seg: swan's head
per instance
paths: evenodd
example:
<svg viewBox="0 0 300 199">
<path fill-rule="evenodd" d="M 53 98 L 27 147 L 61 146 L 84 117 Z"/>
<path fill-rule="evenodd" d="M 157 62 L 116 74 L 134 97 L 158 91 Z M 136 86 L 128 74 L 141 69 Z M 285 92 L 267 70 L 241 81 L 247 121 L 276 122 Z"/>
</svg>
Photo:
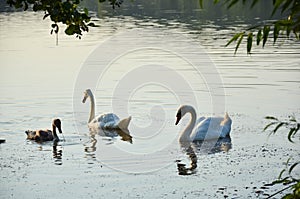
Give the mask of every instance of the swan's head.
<svg viewBox="0 0 300 199">
<path fill-rule="evenodd" d="M 176 116 L 177 119 L 176 120 L 175 125 L 177 125 L 181 119 L 186 113 L 191 112 L 195 112 L 193 107 L 189 105 L 182 105 L 178 110 Z"/>
<path fill-rule="evenodd" d="M 179 110 L 177 112 L 176 116 L 176 120 L 175 125 L 177 125 L 181 119 L 182 117 L 182 112 L 180 107 Z"/>
<path fill-rule="evenodd" d="M 58 129 L 59 133 L 62 133 L 61 126 L 61 120 L 59 119 L 53 119 L 52 125 Z"/>
<path fill-rule="evenodd" d="M 85 103 L 87 98 L 90 96 L 92 96 L 92 91 L 89 89 L 88 89 L 84 91 L 84 96 L 82 102 L 83 103 Z"/>
</svg>

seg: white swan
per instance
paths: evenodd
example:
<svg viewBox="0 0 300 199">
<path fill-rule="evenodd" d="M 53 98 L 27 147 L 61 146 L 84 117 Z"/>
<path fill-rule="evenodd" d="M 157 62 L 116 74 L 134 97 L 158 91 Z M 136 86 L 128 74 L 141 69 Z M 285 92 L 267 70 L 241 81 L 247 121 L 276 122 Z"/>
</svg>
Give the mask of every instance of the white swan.
<svg viewBox="0 0 300 199">
<path fill-rule="evenodd" d="M 128 131 L 128 126 L 131 120 L 131 116 L 122 120 L 120 120 L 118 116 L 112 113 L 108 113 L 100 115 L 96 117 L 95 116 L 95 100 L 91 90 L 87 89 L 84 93 L 84 97 L 82 101 L 84 103 L 85 103 L 87 98 L 89 98 L 91 102 L 91 106 L 90 115 L 88 122 L 88 126 L 91 132 L 98 132 L 105 129 L 120 129 L 126 131 Z"/>
<path fill-rule="evenodd" d="M 203 117 L 199 118 L 196 122 L 196 114 L 195 110 L 192 106 L 186 105 L 182 105 L 178 110 L 176 115 L 177 119 L 175 125 L 177 125 L 181 119 L 186 113 L 190 113 L 191 114 L 191 118 L 190 122 L 183 132 L 181 134 L 179 140 L 181 142 L 188 142 L 200 140 L 216 139 L 220 138 L 224 138 L 228 136 L 231 130 L 231 127 L 232 121 L 228 114 L 226 113 L 224 117 Z"/>
</svg>

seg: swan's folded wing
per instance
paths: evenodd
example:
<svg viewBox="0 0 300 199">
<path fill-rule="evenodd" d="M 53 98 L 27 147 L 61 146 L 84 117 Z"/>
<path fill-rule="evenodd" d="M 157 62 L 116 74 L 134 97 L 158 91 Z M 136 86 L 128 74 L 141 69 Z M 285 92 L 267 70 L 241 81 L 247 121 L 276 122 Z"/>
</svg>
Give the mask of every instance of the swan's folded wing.
<svg viewBox="0 0 300 199">
<path fill-rule="evenodd" d="M 198 124 L 205 119 L 207 118 L 205 117 L 201 117 L 197 119 L 196 124 L 197 125 Z"/>
<path fill-rule="evenodd" d="M 108 123 L 111 122 L 119 122 L 119 120 L 120 120 L 118 116 L 112 113 L 106 113 L 108 114 L 103 114 L 97 117 L 98 122 Z"/>
<path fill-rule="evenodd" d="M 98 127 L 101 128 L 105 129 L 116 128 L 116 127 L 120 120 L 118 116 L 112 113 L 106 113 L 108 114 L 103 114 L 98 116 L 91 121 L 91 123 L 97 123 L 99 124 Z"/>
<path fill-rule="evenodd" d="M 216 139 L 223 136 L 223 126 L 221 126 L 221 122 L 222 122 L 224 118 L 220 117 L 207 117 L 199 122 L 196 126 L 191 136 L 195 139 L 199 140 L 210 139 Z M 199 117 L 198 121 L 200 119 Z M 224 130 L 226 130 L 225 128 Z"/>
<path fill-rule="evenodd" d="M 191 135 L 192 140 L 204 140 L 210 123 L 210 120 L 212 119 L 208 118 L 200 118 L 196 121 L 200 121 L 200 122 L 196 124 L 196 126 L 193 131 Z"/>
<path fill-rule="evenodd" d="M 205 118 L 200 121 L 200 122 L 196 124 L 195 131 L 198 132 L 204 132 L 206 133 L 209 127 L 211 120 L 210 116 L 209 118 Z M 201 119 L 200 117 L 198 120 Z"/>
<path fill-rule="evenodd" d="M 106 129 L 113 129 L 117 128 L 117 123 L 114 121 L 108 121 L 110 122 L 102 123 L 100 124 L 101 128 Z"/>
</svg>

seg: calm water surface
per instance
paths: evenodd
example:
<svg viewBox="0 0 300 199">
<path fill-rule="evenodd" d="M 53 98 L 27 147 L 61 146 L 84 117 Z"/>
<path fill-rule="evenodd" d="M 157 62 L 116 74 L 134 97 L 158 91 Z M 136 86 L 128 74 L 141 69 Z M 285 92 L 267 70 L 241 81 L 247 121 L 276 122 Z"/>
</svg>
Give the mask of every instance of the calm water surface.
<svg viewBox="0 0 300 199">
<path fill-rule="evenodd" d="M 50 21 L 41 21 L 42 13 L 2 12 L 0 16 L 0 50 L 1 68 L 0 89 L 2 96 L 0 100 L 1 115 L 0 136 L 6 139 L 7 143 L 0 146 L 2 164 L 0 196 L 20 198 L 23 194 L 29 196 L 21 185 L 25 181 L 33 186 L 39 184 L 39 178 L 48 178 L 46 185 L 66 185 L 65 193 L 80 195 L 100 196 L 104 195 L 124 197 L 147 198 L 147 194 L 154 197 L 183 197 L 187 195 L 193 197 L 222 197 L 227 194 L 232 198 L 239 198 L 259 196 L 259 186 L 273 179 L 282 168 L 282 164 L 289 155 L 299 155 L 299 147 L 286 142 L 284 133 L 268 139 L 261 132 L 265 123 L 262 118 L 267 115 L 274 115 L 283 118 L 292 113 L 299 117 L 300 85 L 300 45 L 290 40 L 281 39 L 276 46 L 270 44 L 264 49 L 254 47 L 252 56 L 245 54 L 245 46 L 241 46 L 237 55 L 233 56 L 234 46 L 223 48 L 235 29 L 246 26 L 243 20 L 238 23 L 226 22 L 228 28 L 223 28 L 219 21 L 206 21 L 201 24 L 196 20 L 186 21 L 125 16 L 119 17 L 104 17 L 98 20 L 100 27 L 92 29 L 81 41 L 59 33 L 59 45 L 55 46 L 55 37 L 49 34 Z M 133 119 L 129 129 L 133 138 L 133 143 L 122 141 L 120 137 L 110 138 L 89 135 L 86 125 L 89 112 L 89 104 L 82 104 L 79 121 L 74 116 L 74 104 L 81 103 L 82 97 L 73 93 L 84 93 L 76 85 L 78 75 L 91 54 L 113 35 L 136 29 L 151 29 L 157 33 L 154 37 L 166 34 L 170 31 L 184 37 L 173 44 L 179 46 L 192 39 L 200 43 L 218 72 L 223 82 L 219 86 L 224 89 L 225 109 L 233 118 L 233 126 L 230 146 L 221 144 L 228 153 L 219 153 L 220 148 L 211 150 L 214 143 L 191 146 L 198 159 L 198 171 L 190 178 L 178 178 L 175 162 L 180 160 L 188 165 L 190 160 L 190 149 L 180 146 L 177 141 L 179 131 L 188 123 L 188 117 L 178 126 L 174 126 L 176 110 L 181 103 L 174 95 L 181 96 L 187 95 L 184 91 L 171 92 L 160 84 L 138 85 L 127 100 L 129 109 L 127 113 L 121 111 L 122 107 L 113 111 L 122 117 L 132 115 Z M 101 80 L 93 87 L 97 105 L 97 113 L 111 111 L 114 87 L 130 68 L 131 63 L 149 63 L 149 57 L 161 60 L 161 64 L 171 65 L 175 71 L 187 78 L 198 97 L 198 114 L 208 115 L 214 113 L 210 93 L 204 80 L 195 76 L 195 72 L 188 66 L 162 51 L 140 51 L 120 57 Z M 38 144 L 26 141 L 24 131 L 28 129 L 50 128 L 53 117 L 62 118 L 65 141 L 54 146 L 50 143 Z M 63 167 L 64 173 L 52 177 L 47 172 L 38 170 L 38 165 L 46 165 L 51 172 Z M 157 124 L 162 124 L 162 127 L 155 130 L 146 127 Z M 197 184 L 198 188 L 185 187 L 184 183 Z M 112 52 L 119 47 L 113 45 L 106 52 Z M 144 173 L 141 177 L 127 173 Z M 36 198 L 42 196 L 42 192 L 36 191 Z M 97 68 L 99 62 L 94 62 L 93 67 Z M 157 186 L 157 179 L 164 182 Z M 153 39 L 149 34 L 145 41 Z M 46 190 L 44 197 L 51 196 Z M 116 185 L 116 189 L 111 190 L 112 185 Z M 95 186 L 92 182 L 98 183 L 99 187 Z M 40 171 L 35 173 L 27 170 Z M 124 45 L 132 46 L 130 42 Z M 101 189 L 101 194 L 96 191 Z M 267 154 L 262 153 L 267 150 Z M 96 181 L 101 178 L 101 182 Z"/>
</svg>

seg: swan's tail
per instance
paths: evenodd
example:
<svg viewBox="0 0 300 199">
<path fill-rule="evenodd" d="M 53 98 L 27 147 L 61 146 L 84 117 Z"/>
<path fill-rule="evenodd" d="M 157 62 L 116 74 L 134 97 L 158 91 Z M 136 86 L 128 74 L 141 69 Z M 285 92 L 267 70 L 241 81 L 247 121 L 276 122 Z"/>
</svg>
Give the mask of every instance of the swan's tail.
<svg viewBox="0 0 300 199">
<path fill-rule="evenodd" d="M 226 112 L 223 120 L 221 122 L 222 127 L 223 126 L 227 124 L 229 124 L 230 125 L 232 121 L 227 112 Z"/>
<path fill-rule="evenodd" d="M 225 114 L 224 118 L 229 119 L 230 119 L 229 114 L 228 116 L 228 112 L 225 112 Z"/>
<path fill-rule="evenodd" d="M 129 117 L 122 120 L 118 123 L 118 127 L 122 130 L 128 130 L 128 127 L 131 120 L 131 116 L 129 116 Z"/>
</svg>

